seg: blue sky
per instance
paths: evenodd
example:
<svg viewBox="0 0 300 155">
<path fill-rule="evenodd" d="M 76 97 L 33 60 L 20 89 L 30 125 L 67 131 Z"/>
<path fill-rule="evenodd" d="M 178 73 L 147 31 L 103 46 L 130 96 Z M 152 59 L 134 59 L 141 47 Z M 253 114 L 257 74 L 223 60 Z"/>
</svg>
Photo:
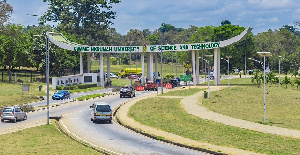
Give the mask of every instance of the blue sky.
<svg viewBox="0 0 300 155">
<path fill-rule="evenodd" d="M 284 25 L 290 25 L 294 26 L 294 21 L 300 20 L 300 9 L 299 0 L 123 0 L 118 4 L 113 5 L 113 9 L 118 15 L 115 20 L 113 20 L 114 25 L 112 25 L 118 32 L 124 35 L 131 29 L 140 29 L 138 30 L 149 29 L 152 31 L 159 28 L 163 22 L 164 23 L 171 24 L 178 28 L 188 28 L 192 25 L 199 27 L 212 25 L 215 26 L 219 26 L 222 20 L 229 20 L 234 25 L 239 25 L 244 27 L 249 26 L 253 28 L 252 32 L 255 34 L 270 30 L 271 29 L 278 29 Z M 25 26 L 30 25 L 37 25 L 39 17 L 31 16 L 26 14 L 33 14 L 42 15 L 48 9 L 48 4 L 42 0 L 8 0 L 7 2 L 13 6 L 14 11 L 11 17 L 11 23 L 19 23 Z M 53 25 L 53 23 L 48 24 Z"/>
</svg>

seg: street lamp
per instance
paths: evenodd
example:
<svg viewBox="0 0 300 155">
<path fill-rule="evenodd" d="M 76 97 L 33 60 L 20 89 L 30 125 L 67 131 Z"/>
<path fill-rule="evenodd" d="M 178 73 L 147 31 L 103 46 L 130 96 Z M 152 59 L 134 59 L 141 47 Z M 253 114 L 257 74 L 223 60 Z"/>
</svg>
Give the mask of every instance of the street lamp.
<svg viewBox="0 0 300 155">
<path fill-rule="evenodd" d="M 230 71 L 229 73 L 229 58 L 232 58 L 232 56 L 226 56 L 226 57 L 228 60 L 227 59 L 228 65 L 228 89 L 230 86 L 229 77 Z"/>
<path fill-rule="evenodd" d="M 279 58 L 279 87 L 281 87 L 280 82 L 280 60 L 282 56 L 278 56 Z"/>
<path fill-rule="evenodd" d="M 208 74 L 209 72 L 208 77 L 208 100 L 210 97 L 210 58 L 214 56 L 212 55 L 205 55 L 205 57 L 209 58 L 208 61 Z"/>
<path fill-rule="evenodd" d="M 269 52 L 257 52 L 260 57 L 264 57 L 264 67 L 263 65 L 264 71 L 264 122 L 266 122 L 266 93 L 265 78 L 265 57 L 270 57 L 271 55 L 271 53 Z"/>
<path fill-rule="evenodd" d="M 133 41 L 129 41 L 130 43 L 130 76 L 132 71 L 131 64 L 131 45 Z M 131 76 L 130 83 L 130 87 L 132 87 L 132 78 Z"/>
<path fill-rule="evenodd" d="M 45 39 L 46 37 L 46 74 L 47 90 L 47 124 L 49 124 L 49 40 L 48 36 L 49 34 L 47 31 L 46 35 Z M 36 37 L 41 37 L 44 35 L 33 35 Z"/>
</svg>

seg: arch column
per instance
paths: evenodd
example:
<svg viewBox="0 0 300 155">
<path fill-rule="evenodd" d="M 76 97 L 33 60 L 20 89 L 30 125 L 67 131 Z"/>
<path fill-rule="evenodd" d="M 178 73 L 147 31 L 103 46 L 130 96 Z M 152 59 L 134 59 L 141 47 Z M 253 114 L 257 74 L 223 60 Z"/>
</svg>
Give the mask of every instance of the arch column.
<svg viewBox="0 0 300 155">
<path fill-rule="evenodd" d="M 107 53 L 107 81 L 110 81 L 110 53 Z"/>
<path fill-rule="evenodd" d="M 145 82 L 145 78 L 144 65 L 144 52 L 142 52 L 141 55 L 141 60 L 142 74 L 142 81 L 141 79 L 143 85 Z"/>
<path fill-rule="evenodd" d="M 155 53 L 155 78 L 158 79 L 158 71 L 159 73 L 158 68 L 158 53 Z"/>
<path fill-rule="evenodd" d="M 87 52 L 87 69 L 88 69 L 87 73 L 90 73 L 91 64 L 90 63 L 90 59 L 91 53 L 89 52 Z"/>
<path fill-rule="evenodd" d="M 80 74 L 83 74 L 83 65 L 82 52 L 80 52 Z"/>
<path fill-rule="evenodd" d="M 215 48 L 214 51 L 214 80 L 215 86 L 220 85 L 220 48 Z"/>
<path fill-rule="evenodd" d="M 193 84 L 195 87 L 196 83 L 196 78 L 195 65 L 195 52 L 193 49 L 192 54 L 192 68 L 193 80 Z"/>
<path fill-rule="evenodd" d="M 150 71 L 149 75 L 148 80 L 153 81 L 153 52 L 151 52 L 150 55 L 150 69 L 149 67 Z"/>
<path fill-rule="evenodd" d="M 103 53 L 100 53 L 100 70 L 99 75 L 100 83 L 100 87 L 104 87 L 104 77 L 103 62 Z"/>
<path fill-rule="evenodd" d="M 199 52 L 201 51 L 196 51 L 196 84 L 199 84 Z"/>
</svg>

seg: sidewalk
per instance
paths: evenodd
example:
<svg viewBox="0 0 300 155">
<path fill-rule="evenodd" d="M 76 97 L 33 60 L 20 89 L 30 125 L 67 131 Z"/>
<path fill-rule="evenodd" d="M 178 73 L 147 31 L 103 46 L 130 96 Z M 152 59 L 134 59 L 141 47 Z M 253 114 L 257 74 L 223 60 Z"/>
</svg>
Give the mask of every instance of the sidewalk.
<svg viewBox="0 0 300 155">
<path fill-rule="evenodd" d="M 278 135 L 291 137 L 300 139 L 300 131 L 291 129 L 284 128 L 273 126 L 265 125 L 257 123 L 247 121 L 230 117 L 217 113 L 210 111 L 203 106 L 196 103 L 202 103 L 201 101 L 203 97 L 203 91 L 188 97 L 183 98 L 181 102 L 184 106 L 184 107 L 187 112 L 200 118 L 209 120 L 217 122 L 223 124 L 237 127 L 260 132 L 273 134 Z M 216 91 L 225 88 L 226 86 L 222 87 L 218 86 L 212 86 L 210 91 Z"/>
<path fill-rule="evenodd" d="M 221 114 L 210 111 L 200 104 L 204 95 L 202 91 L 198 93 L 191 96 L 180 96 L 176 97 L 172 96 L 158 96 L 165 98 L 182 98 L 181 103 L 186 111 L 192 115 L 196 116 L 202 119 L 205 119 L 217 122 L 223 124 L 237 127 L 255 131 L 272 134 L 291 137 L 300 139 L 300 131 L 272 126 L 264 125 L 247 121 L 229 117 Z M 135 98 L 131 100 L 122 106 L 120 108 L 117 116 L 123 123 L 128 125 L 134 128 L 145 132 L 153 135 L 165 137 L 166 139 L 171 141 L 207 149 L 215 151 L 220 151 L 227 154 L 256 154 L 258 153 L 238 149 L 220 146 L 212 145 L 213 144 L 204 143 L 181 137 L 173 134 L 158 130 L 155 128 L 146 126 L 135 121 L 127 116 L 127 111 L 128 113 L 130 107 L 138 101 L 142 99 L 156 96 L 156 93 L 150 95 L 146 97 L 139 98 Z M 210 91 L 215 91 L 223 89 L 228 86 L 212 86 Z M 206 86 L 192 86 L 194 87 L 207 88 Z"/>
</svg>

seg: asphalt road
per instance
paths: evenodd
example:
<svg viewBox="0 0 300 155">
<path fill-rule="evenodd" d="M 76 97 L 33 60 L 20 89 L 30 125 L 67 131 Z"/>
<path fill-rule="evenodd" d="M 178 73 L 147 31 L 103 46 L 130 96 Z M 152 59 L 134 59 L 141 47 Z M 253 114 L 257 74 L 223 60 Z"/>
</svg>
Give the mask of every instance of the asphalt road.
<svg viewBox="0 0 300 155">
<path fill-rule="evenodd" d="M 105 123 L 107 122 L 93 123 L 90 119 L 90 106 L 93 102 L 97 101 L 101 101 L 108 102 L 112 108 L 131 98 L 122 98 L 118 95 L 112 95 L 102 98 L 96 99 L 79 102 L 73 102 L 54 108 L 50 108 L 50 116 L 63 116 L 63 122 L 71 132 L 72 132 L 83 139 L 91 143 L 108 149 L 122 154 L 141 154 L 146 155 L 148 154 L 167 155 L 171 154 L 178 155 L 208 154 L 175 146 L 150 139 L 127 130 L 119 126 L 114 123 Z M 46 116 L 47 110 L 41 110 L 41 111 L 30 113 L 28 113 L 28 119 L 24 121 L 19 121 L 16 123 L 6 122 L 4 123 L 0 122 L 0 132 L 9 131 L 16 129 L 27 128 L 25 127 L 36 123 L 39 124 L 46 124 Z M 149 93 L 157 93 L 155 92 L 142 91 L 135 93 L 137 97 L 145 95 Z"/>
</svg>

